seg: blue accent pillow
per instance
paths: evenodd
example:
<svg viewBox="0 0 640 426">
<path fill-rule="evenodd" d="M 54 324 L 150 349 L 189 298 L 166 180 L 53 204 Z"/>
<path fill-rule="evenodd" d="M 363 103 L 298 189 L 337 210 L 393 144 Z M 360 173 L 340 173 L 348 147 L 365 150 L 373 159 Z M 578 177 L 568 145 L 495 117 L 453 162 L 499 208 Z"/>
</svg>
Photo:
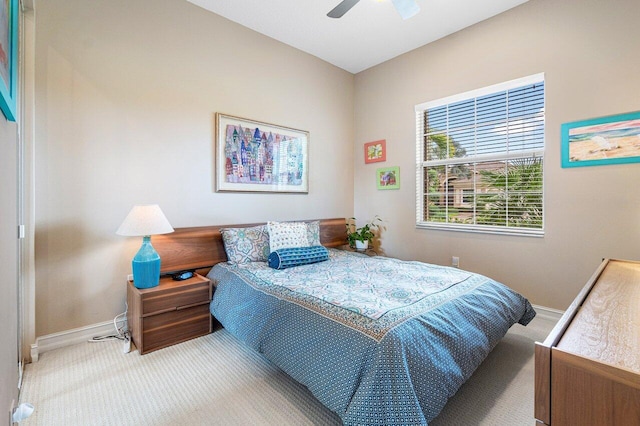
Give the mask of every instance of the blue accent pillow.
<svg viewBox="0 0 640 426">
<path fill-rule="evenodd" d="M 268 259 L 268 266 L 275 269 L 283 269 L 303 265 L 325 261 L 329 259 L 329 252 L 324 246 L 311 246 L 309 247 L 303 247 L 285 248 L 279 249 L 270 253 Z"/>
</svg>

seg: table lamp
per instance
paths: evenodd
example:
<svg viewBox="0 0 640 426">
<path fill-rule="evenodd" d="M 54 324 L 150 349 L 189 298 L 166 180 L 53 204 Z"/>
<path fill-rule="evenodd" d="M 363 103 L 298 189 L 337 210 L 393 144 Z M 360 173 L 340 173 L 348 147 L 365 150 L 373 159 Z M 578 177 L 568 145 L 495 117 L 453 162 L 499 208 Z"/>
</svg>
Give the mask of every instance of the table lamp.
<svg viewBox="0 0 640 426">
<path fill-rule="evenodd" d="M 140 249 L 132 260 L 133 285 L 138 288 L 149 288 L 157 286 L 159 282 L 161 260 L 160 257 L 151 244 L 151 235 L 171 233 L 174 230 L 158 205 L 136 205 L 132 209 L 116 232 L 116 234 L 126 236 L 143 236 L 143 242 Z"/>
</svg>

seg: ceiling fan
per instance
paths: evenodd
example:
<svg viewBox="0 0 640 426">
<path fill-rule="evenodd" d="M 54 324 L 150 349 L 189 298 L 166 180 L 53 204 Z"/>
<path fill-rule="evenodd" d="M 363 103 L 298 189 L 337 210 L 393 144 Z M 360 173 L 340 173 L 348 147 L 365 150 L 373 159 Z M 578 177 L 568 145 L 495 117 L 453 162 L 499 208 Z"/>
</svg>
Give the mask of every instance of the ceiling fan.
<svg viewBox="0 0 640 426">
<path fill-rule="evenodd" d="M 400 15 L 405 20 L 414 16 L 421 10 L 416 0 L 391 0 L 395 8 Z M 344 0 L 328 13 L 327 16 L 333 18 L 340 18 L 361 0 Z"/>
</svg>

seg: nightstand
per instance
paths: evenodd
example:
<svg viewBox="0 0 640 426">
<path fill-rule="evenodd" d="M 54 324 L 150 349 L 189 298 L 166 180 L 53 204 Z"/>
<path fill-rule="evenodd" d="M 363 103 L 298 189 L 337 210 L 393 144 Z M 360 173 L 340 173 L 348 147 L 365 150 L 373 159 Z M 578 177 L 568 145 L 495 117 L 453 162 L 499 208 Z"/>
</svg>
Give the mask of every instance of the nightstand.
<svg viewBox="0 0 640 426">
<path fill-rule="evenodd" d="M 337 249 L 358 253 L 365 254 L 370 257 L 379 256 L 379 255 L 374 249 L 370 248 L 364 249 L 365 250 L 356 249 L 348 245 L 344 245 L 336 248 L 339 248 Z"/>
<path fill-rule="evenodd" d="M 161 277 L 158 286 L 144 289 L 137 289 L 130 280 L 127 289 L 127 302 L 128 306 L 127 317 L 129 329 L 134 343 L 141 354 L 143 354 L 191 339 L 211 333 L 212 329 L 212 316 L 209 310 L 209 306 L 212 296 L 212 285 L 210 280 L 196 273 L 192 278 L 181 281 L 175 281 L 170 277 Z"/>
</svg>

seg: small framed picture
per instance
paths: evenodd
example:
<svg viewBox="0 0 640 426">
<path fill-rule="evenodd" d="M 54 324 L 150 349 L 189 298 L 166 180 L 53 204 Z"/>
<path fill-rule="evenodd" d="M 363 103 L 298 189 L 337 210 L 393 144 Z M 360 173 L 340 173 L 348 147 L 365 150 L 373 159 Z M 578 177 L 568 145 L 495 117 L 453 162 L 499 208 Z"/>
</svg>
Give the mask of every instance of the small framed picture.
<svg viewBox="0 0 640 426">
<path fill-rule="evenodd" d="M 364 144 L 364 149 L 365 163 L 383 162 L 386 161 L 386 140 L 380 140 L 376 141 L 370 142 Z"/>
<path fill-rule="evenodd" d="M 396 167 L 380 168 L 376 169 L 377 188 L 382 190 L 399 189 L 400 187 L 400 169 L 397 165 Z"/>
</svg>

